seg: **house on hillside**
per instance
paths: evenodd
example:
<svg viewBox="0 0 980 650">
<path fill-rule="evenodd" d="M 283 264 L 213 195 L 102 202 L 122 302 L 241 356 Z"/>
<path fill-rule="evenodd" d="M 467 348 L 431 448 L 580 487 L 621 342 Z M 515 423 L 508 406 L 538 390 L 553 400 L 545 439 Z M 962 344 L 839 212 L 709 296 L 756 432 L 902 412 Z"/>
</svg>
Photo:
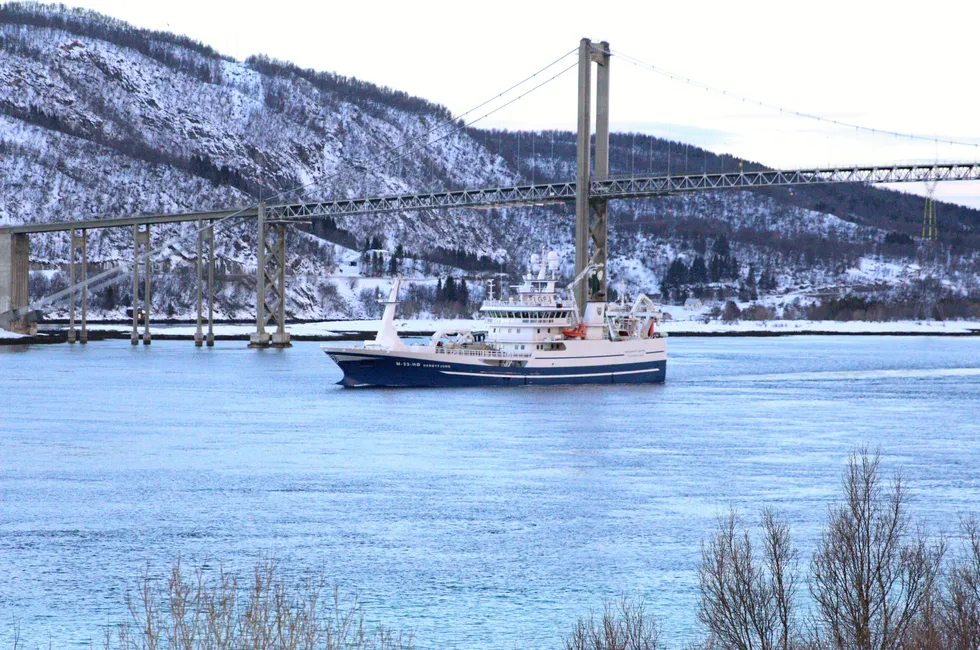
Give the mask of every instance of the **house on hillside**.
<svg viewBox="0 0 980 650">
<path fill-rule="evenodd" d="M 701 310 L 703 307 L 703 303 L 701 299 L 692 297 L 687 299 L 684 303 L 684 308 L 688 310 Z"/>
</svg>

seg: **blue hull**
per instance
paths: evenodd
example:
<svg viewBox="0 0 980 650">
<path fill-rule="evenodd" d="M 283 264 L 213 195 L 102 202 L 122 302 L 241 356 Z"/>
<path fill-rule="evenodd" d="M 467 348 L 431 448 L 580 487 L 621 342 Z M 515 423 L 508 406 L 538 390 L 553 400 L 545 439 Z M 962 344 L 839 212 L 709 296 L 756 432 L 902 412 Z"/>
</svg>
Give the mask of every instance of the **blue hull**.
<svg viewBox="0 0 980 650">
<path fill-rule="evenodd" d="M 349 387 L 441 387 L 587 384 L 638 384 L 661 383 L 665 382 L 666 360 L 610 365 L 569 368 L 513 368 L 441 362 L 422 362 L 389 357 L 380 357 L 366 354 L 359 358 L 346 351 L 341 360 L 335 359 L 345 376 L 337 383 Z"/>
</svg>

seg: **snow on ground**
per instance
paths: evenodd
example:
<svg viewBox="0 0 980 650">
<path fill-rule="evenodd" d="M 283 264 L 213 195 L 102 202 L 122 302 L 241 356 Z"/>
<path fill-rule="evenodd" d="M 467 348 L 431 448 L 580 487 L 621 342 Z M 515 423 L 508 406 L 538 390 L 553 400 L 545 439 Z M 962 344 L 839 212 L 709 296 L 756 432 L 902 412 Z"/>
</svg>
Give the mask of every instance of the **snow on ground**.
<svg viewBox="0 0 980 650">
<path fill-rule="evenodd" d="M 0 338 L 12 339 L 25 337 L 25 335 L 14 333 L 0 328 Z"/>
<path fill-rule="evenodd" d="M 713 320 L 708 322 L 692 320 L 688 321 L 668 321 L 660 329 L 672 335 L 694 334 L 730 334 L 760 332 L 767 332 L 775 334 L 800 334 L 810 332 L 831 332 L 845 334 L 891 334 L 898 333 L 931 334 L 959 334 L 980 333 L 980 322 L 974 321 L 896 321 L 892 322 L 787 320 L 749 321 L 744 320 L 727 323 Z"/>
<path fill-rule="evenodd" d="M 893 322 L 782 320 L 758 321 L 741 320 L 729 323 L 720 321 L 682 320 L 675 319 L 664 323 L 659 329 L 671 335 L 700 334 L 733 334 L 748 333 L 801 334 L 811 332 L 831 332 L 843 334 L 891 334 L 898 333 L 921 334 L 980 334 L 980 321 L 897 321 Z M 296 336 L 338 337 L 351 332 L 375 332 L 378 328 L 380 320 L 352 320 L 293 324 L 288 326 L 289 333 Z M 476 320 L 420 319 L 418 320 L 395 320 L 396 330 L 403 332 L 431 332 L 444 328 L 460 327 L 478 330 L 487 328 L 485 322 Z M 255 324 L 217 324 L 214 328 L 215 334 L 221 336 L 245 336 L 254 332 Z M 173 335 L 192 336 L 196 330 L 195 325 L 155 326 L 151 324 L 151 331 Z M 129 324 L 89 324 L 89 330 L 130 332 Z M 0 331 L 0 335 L 19 336 Z"/>
<path fill-rule="evenodd" d="M 320 336 L 324 337 L 339 336 L 351 332 L 374 332 L 379 328 L 380 320 L 352 320 L 348 321 L 326 321 L 322 322 L 290 324 L 287 329 L 291 335 L 302 336 Z M 427 319 L 411 320 L 396 320 L 394 325 L 399 332 L 433 332 L 443 328 L 458 327 L 476 329 L 485 328 L 483 321 L 471 320 Z M 255 332 L 255 324 L 216 324 L 213 329 L 216 336 L 244 336 Z M 151 321 L 151 331 L 175 335 L 192 336 L 196 331 L 196 325 L 178 325 L 174 326 L 162 325 L 154 326 Z M 89 330 L 130 332 L 131 325 L 97 323 L 88 325 Z M 142 325 L 139 330 L 142 334 Z"/>
<path fill-rule="evenodd" d="M 662 331 L 675 335 L 688 334 L 770 332 L 776 334 L 792 334 L 808 332 L 835 332 L 845 334 L 897 333 L 940 334 L 980 332 L 980 321 L 939 321 L 929 320 L 884 322 L 852 321 L 774 320 L 763 321 L 741 320 L 730 322 L 706 318 L 708 308 L 696 309 L 687 309 L 681 306 L 665 305 L 661 310 L 670 316 L 661 327 Z M 744 308 L 750 304 L 736 301 L 740 308 Z"/>
</svg>

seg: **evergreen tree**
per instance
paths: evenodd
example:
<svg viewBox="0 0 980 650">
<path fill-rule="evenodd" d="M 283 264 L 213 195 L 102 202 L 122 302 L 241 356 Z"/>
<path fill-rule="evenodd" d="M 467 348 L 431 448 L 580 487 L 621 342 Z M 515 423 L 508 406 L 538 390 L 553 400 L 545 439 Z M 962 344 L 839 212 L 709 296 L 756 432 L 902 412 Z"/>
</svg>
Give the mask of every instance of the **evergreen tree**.
<svg viewBox="0 0 980 650">
<path fill-rule="evenodd" d="M 454 302 L 458 300 L 458 294 L 455 279 L 451 275 L 448 276 L 444 285 L 444 300 L 447 302 Z"/>
<path fill-rule="evenodd" d="M 730 253 L 728 259 L 729 268 L 728 269 L 728 277 L 731 279 L 738 279 L 740 275 L 740 266 L 734 253 Z"/>
<path fill-rule="evenodd" d="M 739 275 L 739 266 L 736 258 L 731 249 L 729 242 L 725 236 L 721 235 L 714 242 L 712 248 L 712 255 L 709 264 L 709 277 L 712 282 L 716 282 L 728 279 L 738 279 Z"/>
<path fill-rule="evenodd" d="M 696 252 L 701 256 L 705 254 L 707 250 L 707 246 L 705 238 L 703 236 L 699 236 L 694 240 L 694 244 L 693 246 Z"/>
<path fill-rule="evenodd" d="M 116 308 L 118 303 L 117 298 L 117 289 L 111 285 L 107 287 L 105 294 L 104 303 L 105 309 L 112 310 Z"/>
<path fill-rule="evenodd" d="M 681 259 L 676 259 L 671 262 L 667 272 L 667 283 L 672 287 L 679 287 L 687 283 L 689 273 L 687 267 Z"/>
<path fill-rule="evenodd" d="M 728 257 L 731 253 L 730 245 L 727 239 L 724 235 L 720 235 L 714 242 L 712 246 L 712 251 L 714 254 L 723 258 Z"/>
<path fill-rule="evenodd" d="M 767 293 L 772 293 L 778 289 L 778 282 L 771 268 L 767 266 L 763 271 L 758 284 L 760 292 Z"/>
<path fill-rule="evenodd" d="M 716 254 L 713 254 L 710 259 L 709 264 L 709 278 L 711 282 L 719 282 L 725 274 L 725 270 L 724 263 L 721 257 Z"/>
<path fill-rule="evenodd" d="M 702 255 L 698 255 L 692 263 L 688 275 L 688 282 L 691 284 L 702 284 L 707 282 L 709 277 L 707 266 Z"/>
</svg>

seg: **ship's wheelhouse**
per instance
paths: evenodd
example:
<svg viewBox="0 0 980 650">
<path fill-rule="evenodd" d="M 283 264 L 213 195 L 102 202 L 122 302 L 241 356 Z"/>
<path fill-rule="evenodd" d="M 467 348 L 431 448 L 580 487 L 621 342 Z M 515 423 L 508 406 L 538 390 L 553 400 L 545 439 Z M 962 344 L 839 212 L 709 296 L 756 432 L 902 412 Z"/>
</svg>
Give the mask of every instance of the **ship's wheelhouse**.
<svg viewBox="0 0 980 650">
<path fill-rule="evenodd" d="M 577 315 L 573 304 L 559 297 L 557 286 L 557 264 L 555 255 L 555 262 L 550 259 L 547 266 L 532 258 L 532 269 L 515 288 L 516 296 L 506 299 L 491 299 L 484 302 L 480 310 L 488 326 L 488 341 L 498 349 L 522 353 L 565 349 L 563 331 L 577 324 Z M 552 271 L 549 278 L 547 270 Z"/>
</svg>

